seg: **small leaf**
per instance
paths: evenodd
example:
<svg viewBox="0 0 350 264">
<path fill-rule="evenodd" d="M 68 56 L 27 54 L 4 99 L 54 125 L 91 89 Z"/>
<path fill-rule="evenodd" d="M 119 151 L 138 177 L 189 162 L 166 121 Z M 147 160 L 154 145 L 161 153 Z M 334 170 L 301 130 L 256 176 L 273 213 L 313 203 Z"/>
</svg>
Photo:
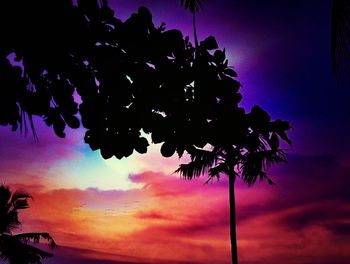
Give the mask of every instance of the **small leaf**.
<svg viewBox="0 0 350 264">
<path fill-rule="evenodd" d="M 279 139 L 276 133 L 272 133 L 271 138 L 269 140 L 269 144 L 272 150 L 277 150 L 279 147 Z"/>
<path fill-rule="evenodd" d="M 79 119 L 75 116 L 68 116 L 70 117 L 66 117 L 65 120 L 67 124 L 70 128 L 76 129 L 79 128 L 80 124 Z"/>
<path fill-rule="evenodd" d="M 269 114 L 259 106 L 256 105 L 252 107 L 250 114 L 249 114 L 252 127 L 260 129 L 267 128 L 265 127 L 270 125 L 269 121 L 270 123 L 271 118 Z"/>
<path fill-rule="evenodd" d="M 226 58 L 225 51 L 217 50 L 214 53 L 214 59 L 217 64 L 222 64 Z"/>
<path fill-rule="evenodd" d="M 151 23 L 152 21 L 152 15 L 148 8 L 147 8 L 143 6 L 141 6 L 138 10 L 138 12 L 140 16 L 143 20 L 143 22 L 147 23 Z"/>
<path fill-rule="evenodd" d="M 93 130 L 87 130 L 85 134 L 85 135 L 84 139 L 85 143 L 89 144 L 90 148 L 94 151 L 100 148 L 100 144 L 99 137 L 96 136 L 92 131 Z"/>
<path fill-rule="evenodd" d="M 276 133 L 286 142 L 290 145 L 292 144 L 291 140 L 289 139 L 285 131 L 277 131 Z"/>
<path fill-rule="evenodd" d="M 54 131 L 57 136 L 61 138 L 65 138 L 65 132 L 64 134 L 65 124 L 63 120 L 60 116 L 57 116 L 57 118 L 54 123 L 53 125 Z"/>
<path fill-rule="evenodd" d="M 228 68 L 224 70 L 224 72 L 225 74 L 230 76 L 233 77 L 237 77 L 238 76 L 237 73 L 232 69 Z"/>
<path fill-rule="evenodd" d="M 142 137 L 140 137 L 137 141 L 137 143 L 135 147 L 135 149 L 138 153 L 143 154 L 145 154 L 147 152 L 147 148 L 149 145 L 149 144 L 146 138 Z"/>
<path fill-rule="evenodd" d="M 160 150 L 163 157 L 167 157 L 167 158 L 172 156 L 174 154 L 176 149 L 174 144 L 168 142 L 164 142 L 161 148 L 161 150 Z"/>
<path fill-rule="evenodd" d="M 289 122 L 288 121 L 284 121 L 280 119 L 279 119 L 275 120 L 275 121 L 271 123 L 271 126 L 274 132 L 275 131 L 284 130 L 284 131 L 289 130 L 292 128 Z"/>
<path fill-rule="evenodd" d="M 218 48 L 218 45 L 216 40 L 215 37 L 211 36 L 210 36 L 205 39 L 206 40 L 201 41 L 200 46 L 205 49 L 208 50 L 213 50 Z"/>
<path fill-rule="evenodd" d="M 106 146 L 102 146 L 104 147 L 101 147 L 100 151 L 101 155 L 103 158 L 103 159 L 107 159 L 106 160 L 111 158 L 114 155 L 112 150 L 111 147 Z"/>
<path fill-rule="evenodd" d="M 185 149 L 184 147 L 177 147 L 176 151 L 178 155 L 179 158 L 181 159 L 184 153 Z"/>
</svg>

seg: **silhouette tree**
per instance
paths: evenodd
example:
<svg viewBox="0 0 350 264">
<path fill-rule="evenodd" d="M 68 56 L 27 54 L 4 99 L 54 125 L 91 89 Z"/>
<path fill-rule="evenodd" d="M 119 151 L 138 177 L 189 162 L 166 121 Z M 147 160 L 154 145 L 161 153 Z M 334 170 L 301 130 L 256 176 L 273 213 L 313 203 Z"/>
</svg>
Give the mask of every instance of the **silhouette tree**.
<svg viewBox="0 0 350 264">
<path fill-rule="evenodd" d="M 266 168 L 273 163 L 286 161 L 284 151 L 279 148 L 279 139 L 290 142 L 285 132 L 290 129 L 289 123 L 281 120 L 271 121 L 269 115 L 257 105 L 248 113 L 238 105 L 243 97 L 239 92 L 241 85 L 235 78 L 238 74 L 230 67 L 224 50 L 219 49 L 215 38 L 211 35 L 199 43 L 196 34 L 195 15 L 203 1 L 185 0 L 180 2 L 194 14 L 195 46 L 178 30 L 166 30 L 164 22 L 159 28 L 154 26 L 151 13 L 147 8 L 141 7 L 124 22 L 115 17 L 107 1 L 81 0 L 75 6 L 71 0 L 47 0 L 25 1 L 14 0 L 4 2 L 0 12 L 0 33 L 3 40 L 0 47 L 0 86 L 2 90 L 0 100 L 0 125 L 11 125 L 13 130 L 26 129 L 26 119 L 34 131 L 32 119 L 34 115 L 42 117 L 48 126 L 52 126 L 57 136 L 65 138 L 64 127 L 78 128 L 81 124 L 77 116 L 79 112 L 82 125 L 86 128 L 85 141 L 92 150 L 100 150 L 102 157 L 107 159 L 113 156 L 119 159 L 130 156 L 133 152 L 146 153 L 149 143 L 147 139 L 141 136 L 141 131 L 151 135 L 152 143 L 162 143 L 160 151 L 165 158 L 177 154 L 180 158 L 186 153 L 190 153 L 191 161 L 188 165 L 181 165 L 178 171 L 187 179 L 209 172 L 209 180 L 223 173 L 229 176 L 230 187 L 232 262 L 237 263 L 235 224 L 234 182 L 238 175 L 251 186 L 258 178 L 272 181 L 265 175 Z M 213 149 L 208 151 L 206 145 Z"/>
<path fill-rule="evenodd" d="M 184 6 L 186 10 L 188 10 L 192 13 L 193 17 L 193 25 L 194 35 L 195 47 L 198 47 L 198 40 L 196 28 L 196 13 L 197 11 L 198 13 L 202 6 L 203 0 L 181 0 L 180 2 L 181 6 Z"/>
<path fill-rule="evenodd" d="M 281 120 L 271 121 L 269 114 L 258 106 L 254 106 L 249 114 L 244 109 L 238 106 L 242 96 L 238 93 L 240 84 L 231 77 L 236 76 L 235 70 L 227 67 L 227 60 L 224 51 L 216 50 L 212 55 L 206 47 L 215 48 L 215 39 L 211 36 L 199 46 L 193 66 L 196 73 L 193 87 L 189 87 L 190 95 L 186 100 L 190 105 L 187 110 L 189 124 L 183 123 L 176 128 L 172 141 L 174 145 L 181 146 L 180 142 L 187 142 L 182 138 L 176 143 L 176 135 L 186 139 L 190 142 L 194 142 L 195 146 L 189 145 L 185 148 L 190 155 L 191 161 L 187 164 L 182 164 L 176 171 L 185 178 L 190 179 L 208 173 L 208 182 L 214 178 L 219 179 L 221 174 L 225 174 L 229 177 L 230 217 L 232 263 L 238 264 L 236 232 L 236 219 L 234 185 L 236 177 L 240 175 L 249 186 L 253 185 L 257 179 L 266 179 L 269 183 L 273 183 L 267 176 L 266 171 L 273 163 L 286 162 L 285 151 L 279 148 L 280 138 L 290 144 L 291 143 L 286 133 L 290 128 L 289 123 Z M 178 155 L 182 155 L 181 148 L 178 147 Z M 204 148 L 207 143 L 210 150 Z M 170 143 L 165 142 L 163 147 Z M 164 150 L 163 155 L 167 155 Z"/>
<path fill-rule="evenodd" d="M 190 151 L 191 161 L 187 164 L 181 164 L 179 168 L 175 171 L 187 179 L 192 179 L 207 173 L 208 177 L 207 183 L 211 181 L 215 178 L 219 180 L 220 176 L 224 174 L 228 176 L 229 184 L 230 225 L 232 264 L 238 264 L 238 259 L 236 229 L 236 219 L 235 190 L 234 186 L 236 178 L 240 176 L 244 182 L 251 186 L 258 180 L 267 180 L 268 184 L 273 184 L 272 180 L 267 176 L 266 171 L 272 164 L 287 161 L 285 152 L 279 148 L 279 137 L 290 143 L 285 131 L 291 128 L 289 123 L 284 121 L 278 120 L 271 122 L 268 114 L 256 105 L 249 114 L 245 116 L 242 115 L 241 120 L 245 120 L 239 129 L 236 133 L 229 132 L 234 137 L 221 140 L 209 150 L 194 148 Z M 223 137 L 226 132 L 220 133 L 220 132 L 215 135 L 219 138 Z M 224 129 L 229 129 L 229 127 L 221 127 Z"/>
<path fill-rule="evenodd" d="M 56 244 L 52 237 L 47 233 L 25 233 L 13 235 L 11 232 L 21 224 L 18 218 L 18 211 L 29 208 L 28 199 L 32 197 L 27 193 L 15 191 L 13 194 L 8 187 L 1 185 L 0 188 L 0 258 L 6 261 L 10 264 L 41 264 L 43 259 L 49 258 L 53 256 L 52 254 L 44 251 L 27 243 L 30 242 L 39 243 L 41 237 L 49 242 L 49 247 L 52 248 L 56 247 Z"/>
<path fill-rule="evenodd" d="M 190 180 L 203 174 L 208 174 L 208 182 L 215 178 L 219 179 L 221 174 L 227 174 L 229 181 L 230 227 L 231 245 L 232 264 L 238 264 L 237 240 L 236 235 L 236 211 L 234 185 L 237 176 L 241 176 L 242 180 L 252 187 L 258 178 L 267 180 L 269 184 L 274 184 L 267 176 L 266 171 L 272 164 L 280 162 L 287 162 L 286 154 L 279 146 L 280 138 L 290 144 L 286 131 L 290 129 L 289 123 L 281 120 L 271 121 L 269 114 L 258 106 L 253 107 L 250 113 L 246 114 L 243 108 L 237 107 L 241 97 L 237 92 L 240 84 L 230 77 L 238 76 L 235 71 L 227 67 L 228 63 L 224 51 L 217 50 L 213 56 L 207 51 L 218 48 L 214 37 L 208 37 L 198 48 L 198 43 L 195 22 L 195 13 L 202 6 L 202 1 L 190 0 L 181 0 L 181 5 L 183 5 L 193 13 L 193 23 L 196 54 L 193 67 L 199 74 L 194 77 L 195 88 L 191 93 L 192 98 L 188 98 L 187 101 L 197 101 L 194 105 L 199 113 L 191 113 L 191 118 L 202 119 L 197 121 L 191 120 L 196 126 L 197 130 L 192 126 L 190 130 L 196 135 L 199 148 L 192 146 L 186 148 L 192 160 L 187 164 L 182 164 L 175 172 Z M 211 150 L 201 149 L 208 143 Z M 211 87 L 217 87 L 217 91 L 210 92 Z M 228 123 L 234 119 L 234 127 Z"/>
</svg>

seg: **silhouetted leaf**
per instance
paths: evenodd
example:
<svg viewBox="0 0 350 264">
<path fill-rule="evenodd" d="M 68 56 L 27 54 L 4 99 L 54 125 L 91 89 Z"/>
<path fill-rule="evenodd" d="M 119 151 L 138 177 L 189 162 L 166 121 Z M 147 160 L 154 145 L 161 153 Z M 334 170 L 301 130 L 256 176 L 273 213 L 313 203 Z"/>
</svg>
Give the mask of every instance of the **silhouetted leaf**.
<svg viewBox="0 0 350 264">
<path fill-rule="evenodd" d="M 237 73 L 232 69 L 228 68 L 224 70 L 224 73 L 232 77 L 237 77 L 238 76 Z"/>
<path fill-rule="evenodd" d="M 71 128 L 75 129 L 80 127 L 80 123 L 78 118 L 74 116 L 69 116 L 71 117 L 66 117 L 65 120 L 68 126 Z"/>
<path fill-rule="evenodd" d="M 174 154 L 176 150 L 176 146 L 172 143 L 168 142 L 164 142 L 162 146 L 161 145 L 161 150 L 160 150 L 163 157 L 170 157 Z"/>
<path fill-rule="evenodd" d="M 166 55 L 170 54 L 175 51 L 180 51 L 184 49 L 184 45 L 182 32 L 178 30 L 176 30 L 172 29 L 174 30 L 169 30 L 163 33 L 162 36 L 162 47 L 165 51 Z"/>
<path fill-rule="evenodd" d="M 221 64 L 224 63 L 225 58 L 226 60 L 225 50 L 221 51 L 222 50 L 216 50 L 214 53 L 214 57 L 215 61 L 217 64 Z"/>
<path fill-rule="evenodd" d="M 279 139 L 276 133 L 272 133 L 271 137 L 269 141 L 269 144 L 272 150 L 277 150 L 279 147 Z"/>
<path fill-rule="evenodd" d="M 215 38 L 216 37 L 210 36 L 208 37 L 204 40 L 200 42 L 200 46 L 205 49 L 208 50 L 213 50 L 218 48 L 218 45 Z"/>
<path fill-rule="evenodd" d="M 254 184 L 259 177 L 261 181 L 262 180 L 267 179 L 266 170 L 273 164 L 283 162 L 288 162 L 284 150 L 279 150 L 276 151 L 272 150 L 263 150 L 261 151 L 249 152 L 245 154 L 241 164 L 242 176 L 243 181 L 247 183 L 250 186 Z"/>
<path fill-rule="evenodd" d="M 135 147 L 135 150 L 141 154 L 143 154 L 147 152 L 147 148 L 149 145 L 147 139 L 143 137 L 142 137 L 140 138 L 139 138 Z"/>
<path fill-rule="evenodd" d="M 218 179 L 220 178 L 220 174 L 224 174 L 228 175 L 229 173 L 229 171 L 228 164 L 224 163 L 220 163 L 220 164 L 216 166 L 209 169 L 209 175 L 211 178 L 216 177 Z"/>
<path fill-rule="evenodd" d="M 290 145 L 292 144 L 291 140 L 289 139 L 285 131 L 277 131 L 276 133 L 286 142 Z"/>
<path fill-rule="evenodd" d="M 259 131 L 262 133 L 267 133 L 270 124 L 271 118 L 269 114 L 259 106 L 253 106 L 250 113 L 249 114 L 249 118 L 250 126 L 254 129 Z M 266 134 L 265 137 L 267 136 Z"/>
<path fill-rule="evenodd" d="M 58 137 L 63 138 L 65 137 L 64 128 L 65 130 L 65 124 L 63 120 L 60 116 L 56 116 L 56 120 L 55 118 L 53 125 L 54 131 L 55 133 Z"/>
<path fill-rule="evenodd" d="M 177 153 L 179 158 L 181 159 L 182 158 L 185 151 L 185 148 L 182 146 L 178 146 L 176 150 Z"/>
<path fill-rule="evenodd" d="M 190 149 L 192 150 L 188 150 L 191 157 L 191 161 L 187 164 L 181 164 L 179 168 L 174 173 L 178 173 L 182 176 L 187 179 L 191 179 L 194 177 L 198 177 L 206 172 L 211 168 L 217 164 L 219 158 L 220 158 L 215 152 L 215 150 L 211 151 L 194 148 Z"/>
<path fill-rule="evenodd" d="M 286 131 L 291 129 L 291 126 L 289 122 L 288 121 L 284 121 L 280 119 L 278 119 L 276 120 L 271 123 L 272 130 L 276 132 L 279 131 Z"/>
</svg>

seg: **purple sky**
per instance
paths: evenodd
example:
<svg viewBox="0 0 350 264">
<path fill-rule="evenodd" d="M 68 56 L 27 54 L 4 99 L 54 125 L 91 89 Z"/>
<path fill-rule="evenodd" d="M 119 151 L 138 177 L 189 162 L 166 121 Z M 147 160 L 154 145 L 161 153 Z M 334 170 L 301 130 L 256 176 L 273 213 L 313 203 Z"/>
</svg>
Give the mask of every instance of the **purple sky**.
<svg viewBox="0 0 350 264">
<path fill-rule="evenodd" d="M 242 84 L 243 105 L 248 108 L 258 103 L 275 117 L 290 120 L 294 129 L 290 134 L 293 144 L 289 151 L 289 164 L 275 167 L 270 173 L 278 186 L 268 187 L 262 184 L 250 189 L 239 184 L 237 198 L 239 247 L 242 264 L 284 263 L 289 264 L 349 264 L 350 254 L 350 193 L 348 189 L 350 182 L 350 121 L 348 103 L 350 96 L 349 84 L 338 88 L 332 76 L 330 56 L 330 24 L 331 0 L 306 0 L 281 1 L 265 0 L 207 0 L 202 11 L 198 15 L 197 27 L 200 40 L 209 35 L 215 35 L 221 48 L 226 48 L 230 63 L 239 74 L 238 79 Z M 187 253 L 170 244 L 168 248 L 158 246 L 165 243 L 161 238 L 168 236 L 183 243 L 189 232 L 194 239 L 189 245 L 199 263 L 214 263 L 213 259 L 202 262 L 207 254 L 217 257 L 217 263 L 229 263 L 220 254 L 227 255 L 227 247 L 221 248 L 220 239 L 227 238 L 227 213 L 214 211 L 217 218 L 211 218 L 212 209 L 227 198 L 222 192 L 226 189 L 225 181 L 211 187 L 211 195 L 218 194 L 218 198 L 210 197 L 208 205 L 199 215 L 192 215 L 195 208 L 187 208 L 189 201 L 199 201 L 207 196 L 203 190 L 203 179 L 199 182 L 184 183 L 178 179 L 150 180 L 144 171 L 160 171 L 166 174 L 171 173 L 177 160 L 165 161 L 152 152 L 150 156 L 142 159 L 137 156 L 117 164 L 102 161 L 98 154 L 91 151 L 83 144 L 82 131 L 69 132 L 66 140 L 57 139 L 51 130 L 38 125 L 40 143 L 35 145 L 31 137 L 24 138 L 15 133 L 9 132 L 9 127 L 0 127 L 0 181 L 28 188 L 38 196 L 37 203 L 46 212 L 52 212 L 49 207 L 59 210 L 56 223 L 45 218 L 36 221 L 34 215 L 40 207 L 33 204 L 33 216 L 29 212 L 24 223 L 29 223 L 25 229 L 42 228 L 55 234 L 63 246 L 56 251 L 56 257 L 46 263 L 58 263 L 117 264 L 116 259 L 132 262 L 169 263 L 173 259 L 159 260 L 162 253 L 153 253 L 153 249 L 159 247 L 159 251 L 174 248 L 174 263 L 186 263 L 180 261 Z M 112 207 L 110 200 L 126 202 L 129 211 L 135 209 L 130 197 L 137 197 L 141 201 L 149 199 L 150 204 L 129 216 L 135 225 L 142 223 L 144 229 L 138 230 L 139 226 L 130 232 L 139 242 L 147 257 L 143 258 L 130 249 L 130 244 L 109 247 L 124 248 L 103 257 L 87 247 L 78 249 L 77 243 L 69 244 L 69 235 L 78 237 L 83 242 L 94 237 L 65 232 L 57 228 L 60 213 L 65 214 L 66 207 L 52 197 L 63 192 L 68 206 L 88 201 L 89 209 Z M 125 19 L 141 5 L 149 7 L 153 14 L 156 26 L 166 21 L 168 28 L 177 28 L 192 37 L 192 16 L 180 7 L 178 0 L 167 1 L 155 0 L 109 0 L 119 18 Z M 176 206 L 173 192 L 182 197 L 185 207 L 182 219 L 179 215 L 168 220 L 163 216 Z M 116 168 L 126 177 L 115 183 L 113 173 Z M 209 219 L 207 225 L 193 220 L 194 216 Z M 83 218 L 74 217 L 91 224 L 88 219 L 90 211 L 86 210 Z M 44 202 L 52 198 L 53 202 L 46 207 Z M 159 243 L 150 250 L 148 246 L 153 243 Z M 91 245 L 102 243 L 92 240 Z M 128 178 L 129 172 L 137 175 Z M 90 233 L 100 235 L 100 230 Z M 159 190 L 164 190 L 165 194 L 160 195 Z M 67 220 L 67 227 L 73 225 Z"/>
</svg>

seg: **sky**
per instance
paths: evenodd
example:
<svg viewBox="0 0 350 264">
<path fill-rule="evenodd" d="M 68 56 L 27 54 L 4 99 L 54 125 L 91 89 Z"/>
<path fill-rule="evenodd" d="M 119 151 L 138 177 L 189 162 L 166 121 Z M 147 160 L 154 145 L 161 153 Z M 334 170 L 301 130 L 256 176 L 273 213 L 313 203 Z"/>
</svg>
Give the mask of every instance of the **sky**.
<svg viewBox="0 0 350 264">
<path fill-rule="evenodd" d="M 239 258 L 241 264 L 344 264 L 350 262 L 350 153 L 348 102 L 350 93 L 347 85 L 337 86 L 332 75 L 330 57 L 330 24 L 331 0 L 301 0 L 286 1 L 234 0 L 207 0 L 202 11 L 198 15 L 197 23 L 199 39 L 214 34 L 221 48 L 226 48 L 230 64 L 239 73 L 238 80 L 242 83 L 243 105 L 248 110 L 257 103 L 270 112 L 272 117 L 289 120 L 294 128 L 290 133 L 293 143 L 288 152 L 288 165 L 276 165 L 268 172 L 277 185 L 272 186 L 262 182 L 249 188 L 238 180 L 236 184 L 237 230 Z M 181 162 L 175 157 L 167 159 L 160 157 L 159 146 L 153 146 L 147 155 L 135 155 L 123 160 L 103 160 L 98 152 L 93 152 L 83 142 L 84 130 L 68 130 L 66 139 L 58 139 L 51 129 L 43 126 L 41 120 L 36 119 L 39 144 L 30 135 L 26 137 L 10 131 L 10 127 L 0 127 L 0 183 L 10 186 L 12 190 L 25 190 L 32 194 L 31 208 L 20 213 L 22 225 L 17 232 L 49 232 L 60 246 L 53 251 L 56 257 L 44 262 L 49 264 L 64 263 L 108 264 L 129 263 L 201 263 L 230 264 L 228 185 L 224 176 L 221 181 L 205 184 L 205 176 L 189 182 L 172 173 Z M 192 17 L 178 5 L 180 1 L 140 0 L 110 0 L 110 4 L 115 10 L 118 17 L 125 19 L 142 5 L 150 8 L 156 25 L 166 22 L 168 29 L 177 28 L 192 37 Z"/>
</svg>

